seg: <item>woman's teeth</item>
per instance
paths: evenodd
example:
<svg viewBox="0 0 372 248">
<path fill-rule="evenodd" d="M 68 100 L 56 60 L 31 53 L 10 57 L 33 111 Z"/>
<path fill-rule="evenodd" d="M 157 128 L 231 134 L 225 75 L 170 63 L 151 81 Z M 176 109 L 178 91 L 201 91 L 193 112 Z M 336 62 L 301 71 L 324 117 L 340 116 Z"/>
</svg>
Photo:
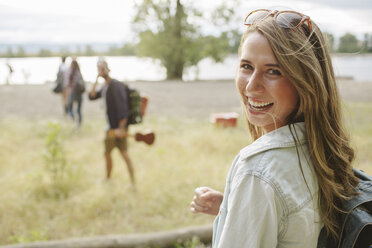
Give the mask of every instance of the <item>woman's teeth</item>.
<svg viewBox="0 0 372 248">
<path fill-rule="evenodd" d="M 249 105 L 255 109 L 261 110 L 266 108 L 267 107 L 271 106 L 274 103 L 272 102 L 255 102 L 249 99 L 248 100 Z"/>
</svg>

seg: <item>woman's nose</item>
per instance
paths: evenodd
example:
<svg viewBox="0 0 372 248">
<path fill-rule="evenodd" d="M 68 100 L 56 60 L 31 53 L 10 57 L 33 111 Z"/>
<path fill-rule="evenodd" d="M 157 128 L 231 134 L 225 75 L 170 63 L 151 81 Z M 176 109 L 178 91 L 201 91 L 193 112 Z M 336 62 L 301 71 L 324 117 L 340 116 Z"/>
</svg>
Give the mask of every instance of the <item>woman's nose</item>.
<svg viewBox="0 0 372 248">
<path fill-rule="evenodd" d="M 245 88 L 246 92 L 251 92 L 251 93 L 255 92 L 259 92 L 263 91 L 262 79 L 259 73 L 255 72 L 247 79 L 246 87 Z"/>
</svg>

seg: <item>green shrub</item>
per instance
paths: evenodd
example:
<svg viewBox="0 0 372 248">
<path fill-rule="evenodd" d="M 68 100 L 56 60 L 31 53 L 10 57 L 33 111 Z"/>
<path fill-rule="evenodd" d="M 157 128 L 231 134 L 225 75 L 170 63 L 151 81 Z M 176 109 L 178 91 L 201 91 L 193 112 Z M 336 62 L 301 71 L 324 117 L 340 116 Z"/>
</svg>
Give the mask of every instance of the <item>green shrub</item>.
<svg viewBox="0 0 372 248">
<path fill-rule="evenodd" d="M 66 158 L 62 141 L 61 132 L 61 127 L 59 123 L 49 123 L 48 128 L 49 132 L 46 138 L 46 145 L 45 150 L 43 156 L 45 162 L 45 166 L 46 170 L 50 175 L 53 182 L 57 183 L 63 180 L 65 176 L 66 172 Z"/>
<path fill-rule="evenodd" d="M 80 166 L 74 166 L 68 165 L 64 148 L 63 141 L 61 126 L 59 123 L 48 123 L 48 133 L 46 138 L 45 149 L 43 153 L 43 157 L 45 165 L 45 171 L 47 175 L 47 180 L 41 180 L 42 176 L 37 179 L 42 183 L 36 188 L 36 194 L 43 197 L 50 198 L 60 199 L 64 199 L 68 197 L 70 192 L 78 181 L 81 170 Z"/>
</svg>

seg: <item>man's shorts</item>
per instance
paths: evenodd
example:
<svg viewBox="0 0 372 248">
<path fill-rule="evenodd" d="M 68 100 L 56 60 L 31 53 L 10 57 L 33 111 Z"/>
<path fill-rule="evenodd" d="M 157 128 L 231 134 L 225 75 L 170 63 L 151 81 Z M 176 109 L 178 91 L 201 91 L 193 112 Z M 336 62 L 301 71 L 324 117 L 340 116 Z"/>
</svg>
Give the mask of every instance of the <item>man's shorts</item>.
<svg viewBox="0 0 372 248">
<path fill-rule="evenodd" d="M 106 136 L 105 141 L 104 139 L 105 145 L 105 153 L 109 153 L 116 147 L 121 151 L 127 151 L 127 139 L 126 137 L 122 138 L 110 137 Z"/>
</svg>

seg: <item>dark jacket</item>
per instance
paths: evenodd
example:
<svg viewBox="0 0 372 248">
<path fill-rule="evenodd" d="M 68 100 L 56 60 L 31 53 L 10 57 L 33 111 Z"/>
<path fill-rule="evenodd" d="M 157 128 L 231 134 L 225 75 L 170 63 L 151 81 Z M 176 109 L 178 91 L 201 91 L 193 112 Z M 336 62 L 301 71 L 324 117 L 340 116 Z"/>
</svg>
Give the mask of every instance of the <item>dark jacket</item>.
<svg viewBox="0 0 372 248">
<path fill-rule="evenodd" d="M 106 93 L 106 111 L 110 125 L 110 129 L 114 129 L 119 127 L 119 122 L 123 119 L 127 119 L 129 111 L 128 97 L 127 88 L 124 84 L 112 78 L 108 85 Z M 92 97 L 89 93 L 89 99 L 94 100 L 102 97 L 103 86 L 98 92 L 97 90 L 95 97 Z"/>
</svg>

